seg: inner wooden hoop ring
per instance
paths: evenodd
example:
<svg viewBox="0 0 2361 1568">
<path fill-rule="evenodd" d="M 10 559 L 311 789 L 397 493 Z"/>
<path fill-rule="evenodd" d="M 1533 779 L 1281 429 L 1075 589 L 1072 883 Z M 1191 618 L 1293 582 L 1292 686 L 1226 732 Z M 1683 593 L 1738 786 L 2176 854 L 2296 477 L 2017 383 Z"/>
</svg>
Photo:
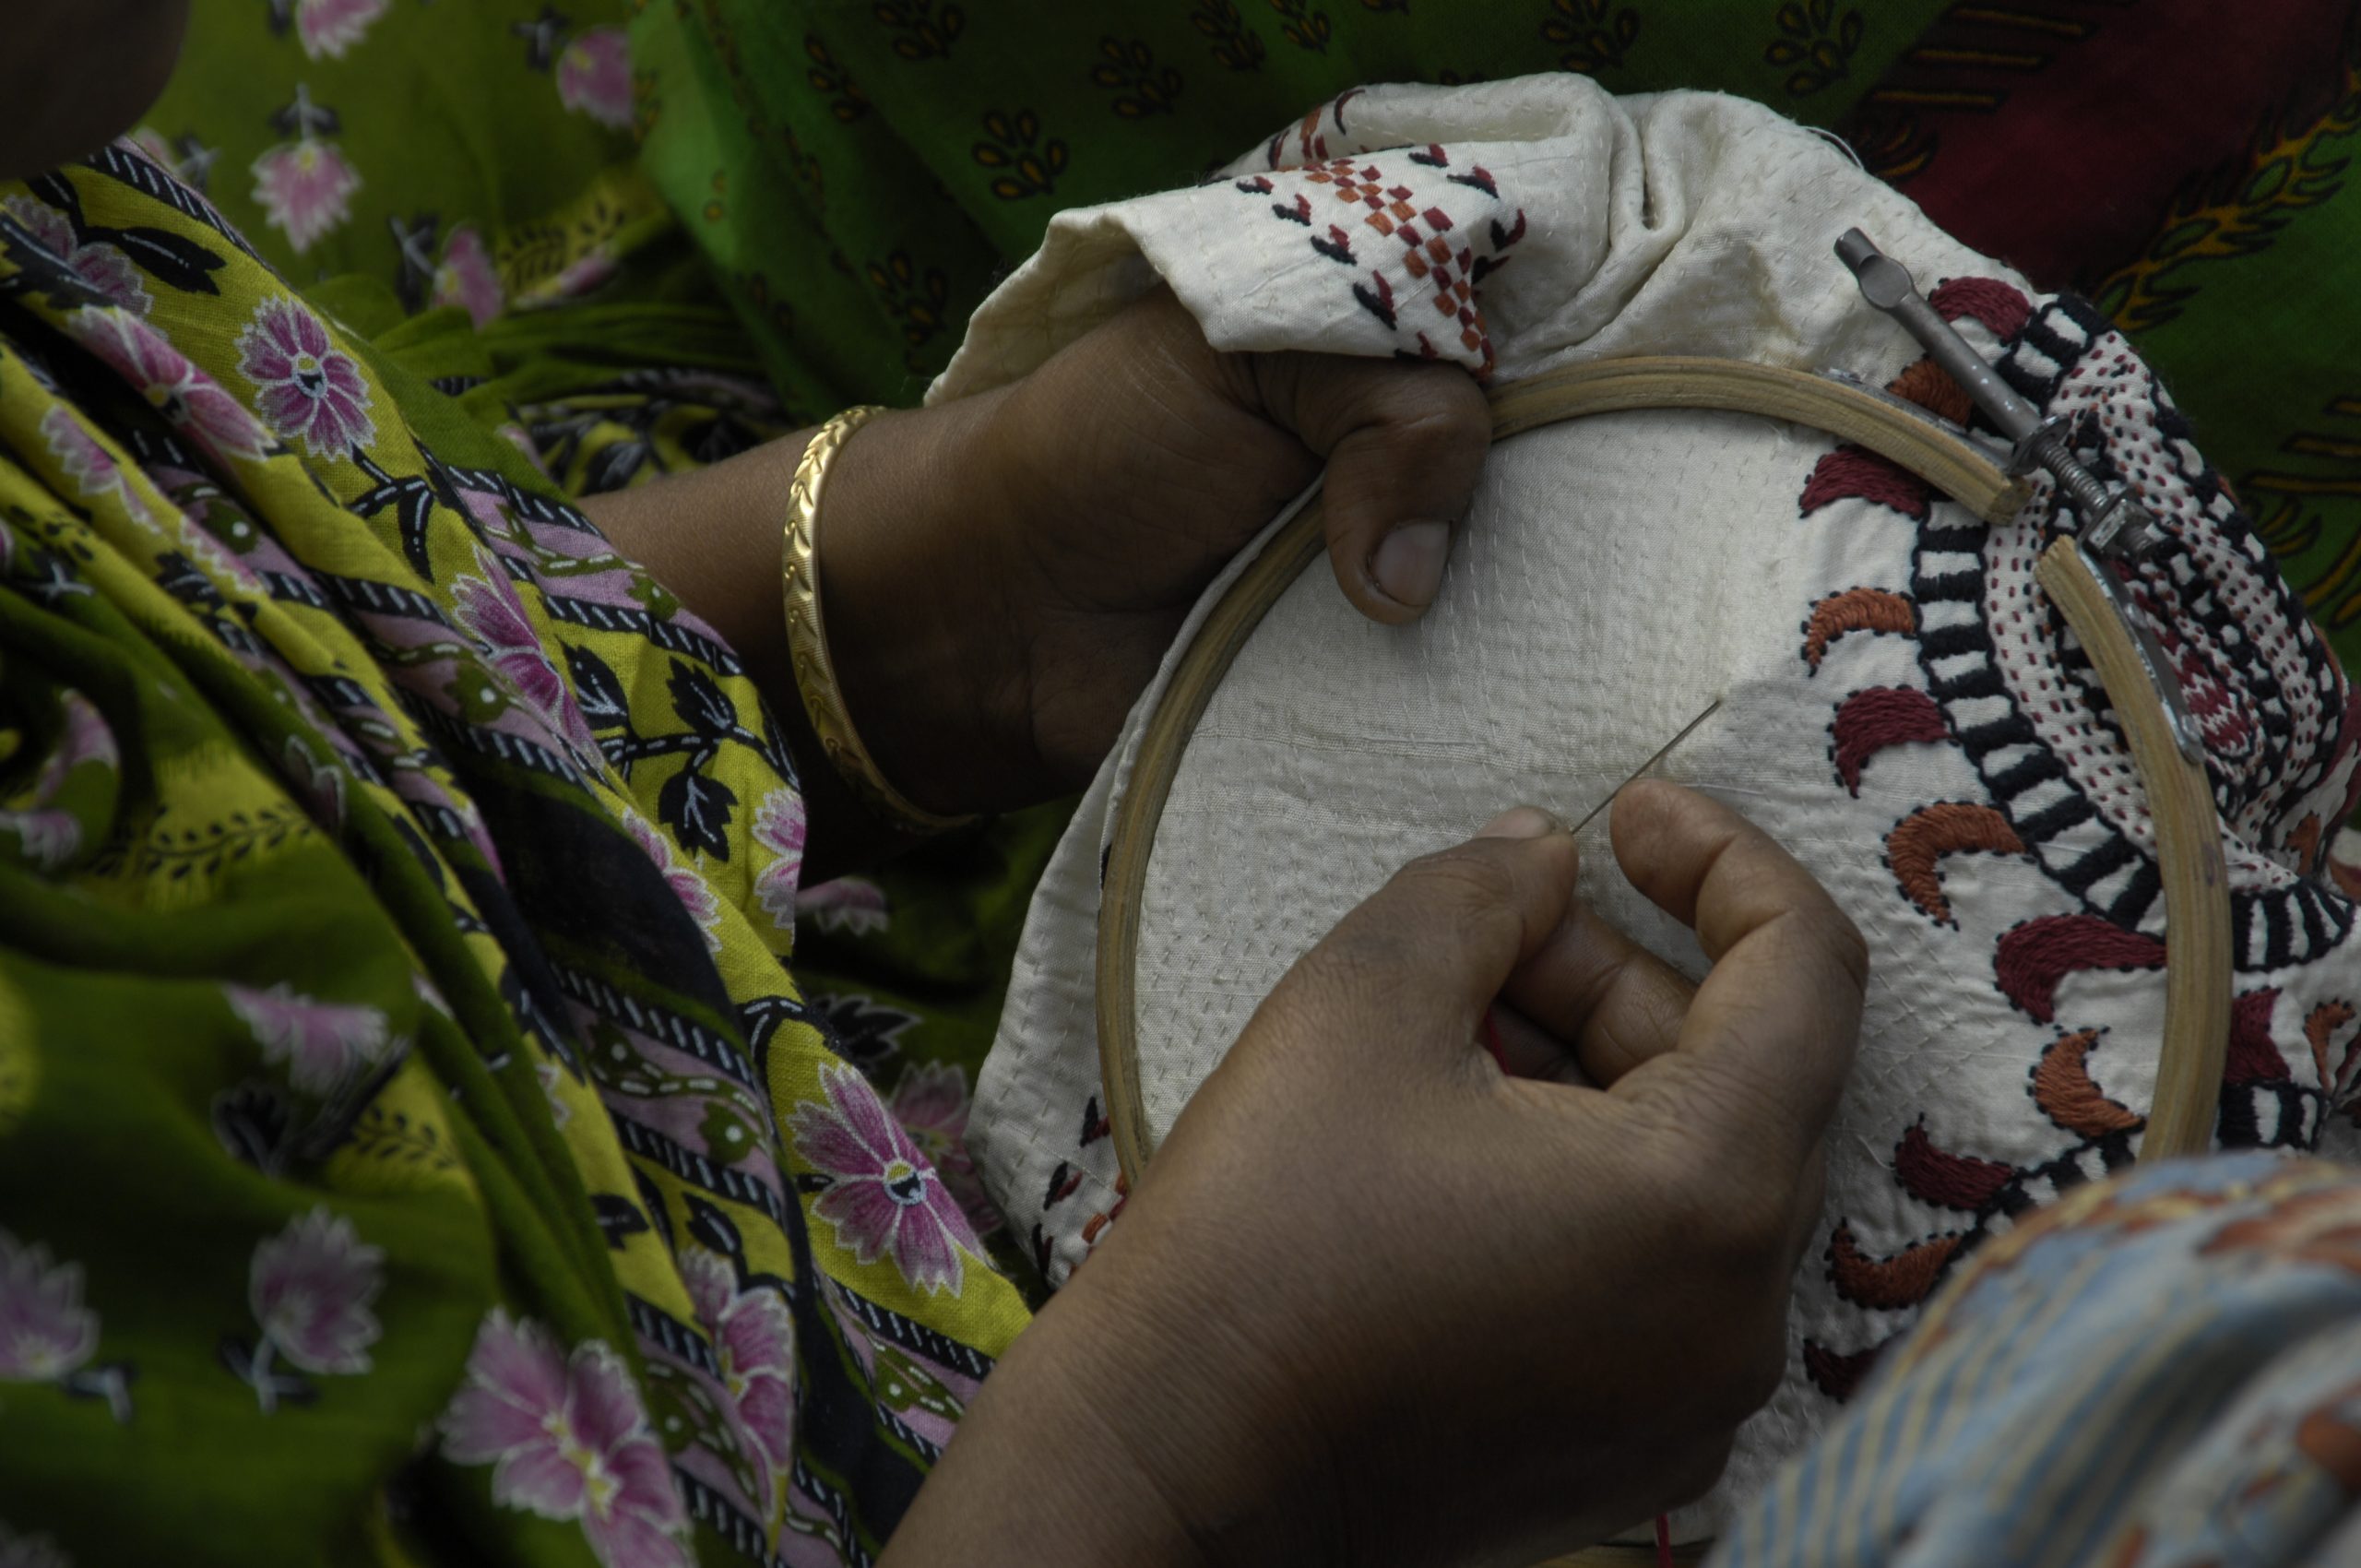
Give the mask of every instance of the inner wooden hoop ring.
<svg viewBox="0 0 2361 1568">
<path fill-rule="evenodd" d="M 2086 554 L 2063 539 L 2046 551 L 2036 574 L 2097 667 L 2114 709 L 2123 719 L 2157 830 L 2171 941 L 2166 973 L 2166 1014 L 2155 1096 L 2142 1152 L 2164 1157 L 2209 1147 L 2228 1035 L 2231 921 L 2218 818 L 2203 767 L 2180 756 L 2126 630 L 2107 608 Z M 1096 1011 L 1102 1089 L 1121 1172 L 1135 1183 L 1156 1149 L 1142 1095 L 1134 988 L 1141 903 L 1155 836 L 1188 744 L 1214 692 L 1261 619 L 1300 572 L 1325 552 L 1321 502 L 1314 497 L 1228 588 L 1207 616 L 1149 718 L 1112 830 L 1102 881 L 1096 950 Z M 1713 358 L 1642 357 L 1575 365 L 1496 388 L 1490 395 L 1494 440 L 1584 415 L 1633 410 L 1688 409 L 1745 412 L 1819 429 L 1896 461 L 1990 524 L 2009 521 L 2025 503 L 2027 489 L 1980 446 L 1873 392 L 1802 372 Z"/>
</svg>

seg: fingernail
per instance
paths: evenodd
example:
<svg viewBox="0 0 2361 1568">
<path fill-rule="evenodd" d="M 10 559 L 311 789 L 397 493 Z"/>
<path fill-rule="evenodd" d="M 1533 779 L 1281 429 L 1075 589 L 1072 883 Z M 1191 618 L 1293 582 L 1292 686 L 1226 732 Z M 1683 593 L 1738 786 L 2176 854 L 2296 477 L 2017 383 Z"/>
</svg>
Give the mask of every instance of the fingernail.
<svg viewBox="0 0 2361 1568">
<path fill-rule="evenodd" d="M 1477 832 L 1477 837 L 1535 838 L 1564 830 L 1564 825 L 1551 814 L 1539 808 L 1521 805 L 1500 814 Z"/>
<path fill-rule="evenodd" d="M 1398 603 L 1421 609 L 1430 603 L 1440 588 L 1449 551 L 1452 531 L 1447 522 L 1427 521 L 1399 526 L 1382 540 L 1370 558 L 1370 576 L 1380 590 Z"/>
</svg>

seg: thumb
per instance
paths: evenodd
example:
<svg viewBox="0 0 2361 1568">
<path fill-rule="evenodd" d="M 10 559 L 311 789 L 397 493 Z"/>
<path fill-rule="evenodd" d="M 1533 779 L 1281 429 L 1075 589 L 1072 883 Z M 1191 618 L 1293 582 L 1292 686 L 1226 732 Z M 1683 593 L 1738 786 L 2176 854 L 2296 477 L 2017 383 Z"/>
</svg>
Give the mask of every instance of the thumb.
<svg viewBox="0 0 2361 1568">
<path fill-rule="evenodd" d="M 1323 501 L 1331 565 L 1348 600 L 1375 621 L 1397 624 L 1417 619 L 1439 589 L 1455 521 L 1463 519 L 1489 441 L 1489 408 L 1472 377 L 1454 364 L 1412 363 L 1307 352 L 1256 355 L 1255 379 L 1267 413 L 1328 462 Z"/>
<path fill-rule="evenodd" d="M 1580 858 L 1572 837 L 1555 818 L 1535 808 L 1519 807 L 1498 817 L 1470 842 L 1414 861 L 1345 918 L 1293 967 L 1273 992 L 1247 1038 L 1276 1033 L 1296 1054 L 1344 1051 L 1363 1066 L 1373 1053 L 1406 1052 L 1414 1062 L 1433 1060 L 1438 1044 L 1472 1051 L 1478 1020 L 1515 968 L 1543 946 L 1567 918 Z"/>
</svg>

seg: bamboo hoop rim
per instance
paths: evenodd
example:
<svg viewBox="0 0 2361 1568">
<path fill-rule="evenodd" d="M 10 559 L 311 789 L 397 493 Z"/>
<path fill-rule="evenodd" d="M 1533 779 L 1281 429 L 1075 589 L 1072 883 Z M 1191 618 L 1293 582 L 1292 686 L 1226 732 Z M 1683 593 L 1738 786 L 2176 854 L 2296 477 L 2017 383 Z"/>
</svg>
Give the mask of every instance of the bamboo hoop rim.
<svg viewBox="0 0 2361 1568">
<path fill-rule="evenodd" d="M 2210 1147 L 2228 1034 L 2232 926 L 2219 820 L 2203 766 L 2181 755 L 2130 636 L 2093 574 L 2106 569 L 2070 539 L 2059 539 L 2037 562 L 2036 577 L 2089 653 L 2129 737 L 2136 771 L 2152 807 L 2166 897 L 2166 1004 L 2155 1092 L 2140 1154 L 2162 1158 Z M 1325 550 L 1321 503 L 1315 496 L 1222 594 L 1178 664 L 1147 722 L 1110 833 L 1097 926 L 1095 995 L 1101 1088 L 1121 1169 L 1127 1183 L 1136 1183 L 1156 1149 L 1142 1092 L 1134 988 L 1141 902 L 1157 829 L 1192 736 L 1219 683 L 1272 603 Z M 1900 463 L 1989 524 L 2007 521 L 2022 508 L 2028 492 L 1987 448 L 1874 391 L 1802 372 L 1712 357 L 1643 357 L 1573 365 L 1496 388 L 1489 394 L 1495 441 L 1570 419 L 1619 410 L 1688 409 L 1740 412 L 1814 427 Z"/>
</svg>

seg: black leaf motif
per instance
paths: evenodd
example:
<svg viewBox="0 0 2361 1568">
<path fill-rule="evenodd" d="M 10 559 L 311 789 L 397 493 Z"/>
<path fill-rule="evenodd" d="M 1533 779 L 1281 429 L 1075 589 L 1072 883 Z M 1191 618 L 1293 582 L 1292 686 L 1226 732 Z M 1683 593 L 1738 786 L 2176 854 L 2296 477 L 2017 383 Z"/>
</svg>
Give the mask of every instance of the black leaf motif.
<svg viewBox="0 0 2361 1568">
<path fill-rule="evenodd" d="M 685 1194 L 683 1202 L 690 1215 L 689 1229 L 691 1235 L 714 1252 L 733 1259 L 742 1257 L 743 1242 L 734 1224 L 718 1207 L 694 1194 Z"/>
<path fill-rule="evenodd" d="M 629 1236 L 651 1229 L 650 1222 L 636 1204 L 620 1194 L 592 1194 L 591 1198 L 596 1220 L 611 1249 L 621 1250 L 625 1246 Z"/>
<path fill-rule="evenodd" d="M 635 1170 L 635 1184 L 639 1188 L 642 1210 L 650 1219 L 668 1252 L 674 1249 L 675 1243 L 670 1212 L 665 1204 L 664 1194 L 647 1174 Z"/>
<path fill-rule="evenodd" d="M 613 670 L 595 654 L 582 647 L 569 646 L 566 650 L 570 676 L 581 708 L 593 731 L 629 724 L 627 698 Z"/>
<path fill-rule="evenodd" d="M 701 734 L 720 738 L 735 735 L 740 727 L 737 710 L 728 697 L 706 673 L 680 659 L 673 659 L 668 686 L 675 711 L 682 720 Z"/>
<path fill-rule="evenodd" d="M 260 1083 L 247 1083 L 216 1095 L 211 1109 L 212 1127 L 222 1145 L 233 1157 L 267 1174 L 276 1174 L 288 1140 L 291 1121 L 286 1100 L 275 1087 Z"/>
<path fill-rule="evenodd" d="M 226 257 L 185 237 L 160 229 L 140 226 L 125 229 L 93 228 L 88 232 L 88 239 L 112 244 L 124 250 L 136 264 L 168 286 L 185 292 L 219 294 L 219 288 L 209 274 L 225 266 Z"/>
<path fill-rule="evenodd" d="M 658 792 L 658 810 L 684 849 L 693 853 L 701 850 L 722 861 L 730 859 L 729 826 L 736 794 L 724 783 L 697 774 L 694 761 L 663 783 Z"/>
</svg>

